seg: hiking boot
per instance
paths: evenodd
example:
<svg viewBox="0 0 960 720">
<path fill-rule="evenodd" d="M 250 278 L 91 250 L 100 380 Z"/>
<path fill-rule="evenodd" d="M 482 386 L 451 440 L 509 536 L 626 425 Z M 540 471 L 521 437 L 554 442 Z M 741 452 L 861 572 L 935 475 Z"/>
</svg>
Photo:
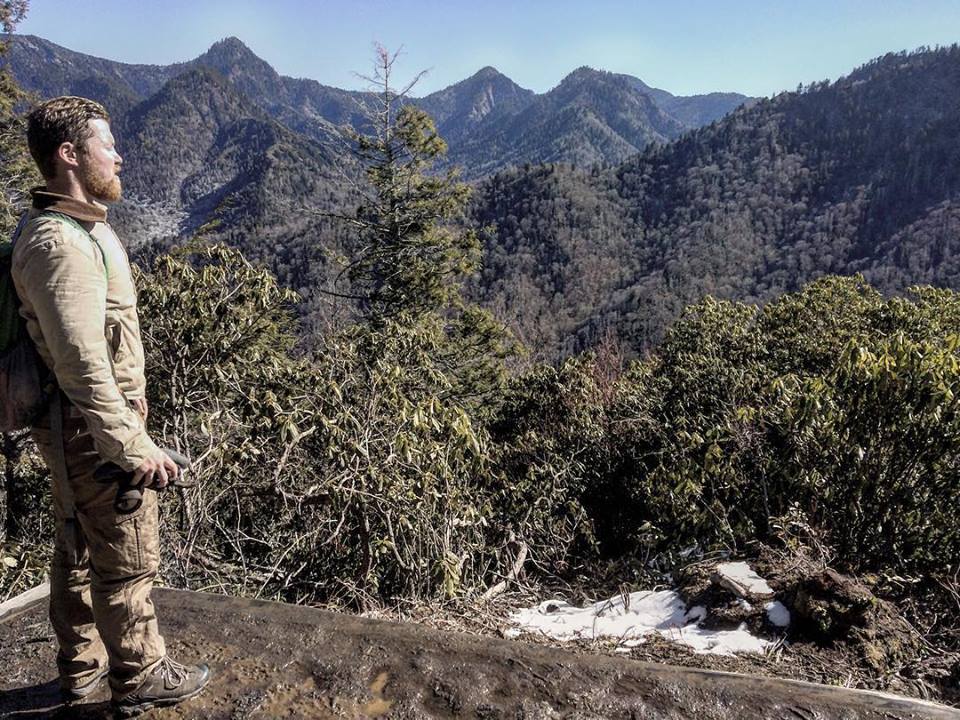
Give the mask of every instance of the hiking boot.
<svg viewBox="0 0 960 720">
<path fill-rule="evenodd" d="M 153 708 L 172 705 L 196 696 L 208 682 L 210 674 L 207 664 L 186 666 L 178 663 L 167 657 L 163 657 L 147 675 L 139 687 L 121 699 L 112 701 L 118 717 L 129 718 Z"/>
<path fill-rule="evenodd" d="M 100 683 L 108 674 L 108 669 L 104 668 L 85 683 L 69 686 L 61 685 L 60 692 L 61 698 L 63 702 L 68 703 L 80 701 L 94 692 L 98 687 Z"/>
</svg>

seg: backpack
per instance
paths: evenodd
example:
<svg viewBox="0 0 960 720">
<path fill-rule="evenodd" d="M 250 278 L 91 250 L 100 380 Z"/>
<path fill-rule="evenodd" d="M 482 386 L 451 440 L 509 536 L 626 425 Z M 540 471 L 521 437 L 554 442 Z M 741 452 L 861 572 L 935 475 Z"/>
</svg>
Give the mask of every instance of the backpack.
<svg viewBox="0 0 960 720">
<path fill-rule="evenodd" d="M 28 215 L 24 214 L 11 238 L 0 240 L 0 432 L 9 432 L 27 428 L 45 411 L 57 389 L 56 379 L 44 363 L 27 331 L 26 320 L 18 313 L 21 303 L 14 286 L 12 275 L 12 257 L 15 244 L 28 222 Z M 45 212 L 37 216 L 55 218 L 83 231 L 99 249 L 104 259 L 105 274 L 108 274 L 105 255 L 99 245 L 73 218 L 56 212 Z"/>
</svg>

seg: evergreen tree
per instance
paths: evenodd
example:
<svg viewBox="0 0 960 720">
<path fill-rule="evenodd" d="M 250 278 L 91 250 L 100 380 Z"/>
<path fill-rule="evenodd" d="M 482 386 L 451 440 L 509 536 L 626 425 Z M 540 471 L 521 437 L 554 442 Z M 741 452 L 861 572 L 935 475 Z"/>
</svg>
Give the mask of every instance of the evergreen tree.
<svg viewBox="0 0 960 720">
<path fill-rule="evenodd" d="M 30 157 L 26 144 L 25 119 L 19 111 L 31 99 L 31 95 L 22 89 L 14 79 L 8 67 L 4 65 L 0 69 L 0 233 L 9 234 L 16 225 L 28 187 L 39 183 L 39 176 Z M 0 4 L 0 28 L 8 35 L 25 16 L 28 6 L 27 0 L 3 0 Z M 10 40 L 2 40 L 0 44 L 0 56 L 6 55 Z"/>
<path fill-rule="evenodd" d="M 369 112 L 367 134 L 354 134 L 356 152 L 369 184 L 355 215 L 345 219 L 356 229 L 360 247 L 346 272 L 363 321 L 353 328 L 362 346 L 377 360 L 392 347 L 404 356 L 404 365 L 416 368 L 419 387 L 434 387 L 440 400 L 450 399 L 474 407 L 501 387 L 504 379 L 504 359 L 516 349 L 506 329 L 485 310 L 463 299 L 463 282 L 478 269 L 482 248 L 476 230 L 465 226 L 464 213 L 471 189 L 459 180 L 456 169 L 433 175 L 430 170 L 447 149 L 430 116 L 404 99 L 418 78 L 398 91 L 391 84 L 391 72 L 397 56 L 378 46 L 376 73 L 367 79 L 377 85 L 377 106 Z"/>
</svg>

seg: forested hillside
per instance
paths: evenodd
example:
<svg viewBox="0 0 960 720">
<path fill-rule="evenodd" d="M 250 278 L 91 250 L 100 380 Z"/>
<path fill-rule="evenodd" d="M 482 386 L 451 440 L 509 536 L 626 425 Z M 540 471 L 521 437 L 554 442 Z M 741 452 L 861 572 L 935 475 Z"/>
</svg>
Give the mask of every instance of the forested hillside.
<svg viewBox="0 0 960 720">
<path fill-rule="evenodd" d="M 589 345 L 609 326 L 637 349 L 651 346 L 684 306 L 706 295 L 749 301 L 765 301 L 824 274 L 862 272 L 884 292 L 898 292 L 917 282 L 960 288 L 957 263 L 960 174 L 960 50 L 955 46 L 931 51 L 887 55 L 833 83 L 818 83 L 753 105 L 667 145 L 655 146 L 615 169 L 578 169 L 560 165 L 517 169 L 489 179 L 478 192 L 475 218 L 499 228 L 489 240 L 481 293 L 489 303 L 504 302 L 526 338 L 566 352 Z M 602 297 L 601 306 L 591 305 L 591 297 Z"/>
<path fill-rule="evenodd" d="M 822 82 L 741 107 L 718 120 L 741 97 L 716 94 L 693 99 L 676 97 L 627 76 L 580 68 L 549 92 L 536 96 L 489 67 L 466 80 L 415 102 L 435 115 L 439 133 L 451 143 L 438 168 L 461 164 L 467 178 L 503 170 L 476 183 L 470 223 L 487 228 L 483 268 L 470 292 L 509 323 L 540 359 L 556 359 L 590 346 L 611 331 L 637 353 L 654 345 L 682 308 L 707 294 L 751 302 L 768 300 L 826 273 L 861 273 L 884 293 L 898 293 L 916 282 L 960 287 L 957 248 L 960 134 L 960 50 L 951 48 L 885 55 L 834 83 Z M 283 77 L 233 37 L 189 63 L 161 68 L 124 65 L 71 53 L 40 39 L 24 37 L 13 42 L 10 68 L 40 93 L 86 92 L 117 106 L 128 199 L 114 213 L 127 236 L 160 248 L 181 242 L 201 229 L 211 239 L 224 240 L 270 265 L 282 282 L 304 294 L 303 313 L 322 325 L 331 317 L 328 290 L 348 252 L 349 233 L 327 214 L 353 214 L 356 174 L 344 125 L 363 125 L 361 110 L 376 98 Z M 43 74 L 39 57 L 58 72 Z M 714 121 L 690 132 L 689 123 Z"/>
</svg>

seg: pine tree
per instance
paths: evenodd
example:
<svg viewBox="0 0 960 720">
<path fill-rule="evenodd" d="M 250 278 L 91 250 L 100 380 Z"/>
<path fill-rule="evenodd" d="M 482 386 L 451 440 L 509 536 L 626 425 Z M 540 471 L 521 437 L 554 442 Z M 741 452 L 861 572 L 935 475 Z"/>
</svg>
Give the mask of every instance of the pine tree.
<svg viewBox="0 0 960 720">
<path fill-rule="evenodd" d="M 427 385 L 434 385 L 441 400 L 452 399 L 475 408 L 501 387 L 505 377 L 504 359 L 517 349 L 507 330 L 488 312 L 464 299 L 462 289 L 467 278 L 478 269 L 482 249 L 477 231 L 464 225 L 464 212 L 471 190 L 452 169 L 440 175 L 429 171 L 448 149 L 429 115 L 405 100 L 418 77 L 398 91 L 391 84 L 391 72 L 397 56 L 378 46 L 376 72 L 368 79 L 377 86 L 377 107 L 368 113 L 370 124 L 365 134 L 354 134 L 356 153 L 368 181 L 364 202 L 348 220 L 357 230 L 360 247 L 346 273 L 363 320 L 355 328 L 374 359 L 391 349 L 401 353 Z"/>
<path fill-rule="evenodd" d="M 30 157 L 26 144 L 25 119 L 19 110 L 33 98 L 16 83 L 7 65 L 0 68 L 0 234 L 8 235 L 16 225 L 28 187 L 39 183 L 39 176 Z M 0 29 L 8 35 L 25 16 L 28 6 L 27 0 L 2 0 L 0 4 Z M 0 56 L 6 55 L 10 40 L 2 40 L 0 44 Z"/>
</svg>

